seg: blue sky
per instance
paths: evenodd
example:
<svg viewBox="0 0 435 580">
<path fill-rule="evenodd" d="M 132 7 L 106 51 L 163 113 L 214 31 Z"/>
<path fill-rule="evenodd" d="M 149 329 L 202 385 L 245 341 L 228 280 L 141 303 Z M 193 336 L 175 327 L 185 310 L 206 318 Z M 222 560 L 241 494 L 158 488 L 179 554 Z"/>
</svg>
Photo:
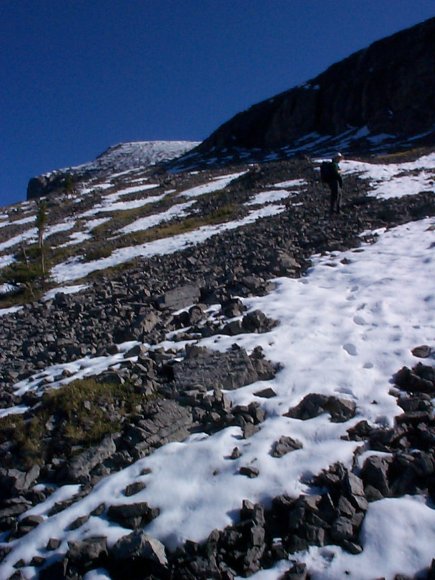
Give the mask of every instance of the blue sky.
<svg viewBox="0 0 435 580">
<path fill-rule="evenodd" d="M 202 140 L 230 117 L 256 103 L 314 77 L 330 65 L 381 38 L 435 16 L 435 0 L 0 0 L 0 64 L 1 76 L 0 99 L 0 205 L 25 200 L 28 178 L 47 171 L 90 161 L 110 146 L 121 142 L 141 140 Z"/>
</svg>

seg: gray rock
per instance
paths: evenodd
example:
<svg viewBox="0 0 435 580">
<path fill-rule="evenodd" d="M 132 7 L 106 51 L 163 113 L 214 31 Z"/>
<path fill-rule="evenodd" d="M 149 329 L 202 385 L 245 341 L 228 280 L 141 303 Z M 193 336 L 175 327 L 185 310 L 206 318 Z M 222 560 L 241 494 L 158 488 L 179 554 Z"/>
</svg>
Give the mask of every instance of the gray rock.
<svg viewBox="0 0 435 580">
<path fill-rule="evenodd" d="M 89 448 L 76 457 L 74 457 L 68 465 L 65 472 L 65 478 L 72 482 L 86 482 L 89 478 L 90 472 L 98 465 L 111 456 L 116 452 L 116 447 L 113 434 L 105 437 L 99 445 Z"/>
<path fill-rule="evenodd" d="M 332 538 L 339 543 L 345 540 L 352 540 L 354 536 L 353 527 L 351 522 L 347 517 L 340 516 L 333 524 L 330 531 Z"/>
<path fill-rule="evenodd" d="M 199 287 L 191 284 L 177 287 L 164 293 L 156 299 L 156 304 L 158 308 L 162 310 L 164 309 L 177 310 L 188 307 L 197 302 L 200 297 L 200 291 Z"/>
<path fill-rule="evenodd" d="M 282 437 L 272 445 L 271 455 L 278 458 L 303 447 L 303 444 L 299 441 L 290 437 L 286 436 L 282 436 Z"/>
<path fill-rule="evenodd" d="M 168 563 L 165 547 L 161 542 L 141 531 L 137 530 L 126 536 L 119 539 L 110 550 L 112 557 L 116 560 L 126 561 L 133 560 L 142 560 L 155 562 L 164 567 L 166 567 Z"/>
<path fill-rule="evenodd" d="M 15 495 L 21 492 L 27 491 L 40 475 L 40 467 L 35 465 L 30 470 L 26 472 L 16 469 L 10 469 L 0 468 L 0 491 L 6 496 L 11 494 Z"/>
<path fill-rule="evenodd" d="M 258 380 L 258 374 L 245 350 L 241 349 L 232 350 L 225 353 L 210 351 L 204 348 L 194 347 L 188 350 L 186 358 L 182 361 L 174 365 L 173 370 L 176 387 L 180 390 L 189 390 L 192 386 L 197 384 L 205 386 L 207 389 L 220 388 L 231 390 L 250 384 Z"/>
</svg>

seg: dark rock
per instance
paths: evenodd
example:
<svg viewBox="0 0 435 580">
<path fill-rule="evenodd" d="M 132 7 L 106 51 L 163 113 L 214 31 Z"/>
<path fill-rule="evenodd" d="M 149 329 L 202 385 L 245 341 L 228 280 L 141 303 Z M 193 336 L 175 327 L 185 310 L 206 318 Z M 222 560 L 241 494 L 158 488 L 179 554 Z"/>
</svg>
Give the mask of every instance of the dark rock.
<svg viewBox="0 0 435 580">
<path fill-rule="evenodd" d="M 60 560 L 56 560 L 51 564 L 44 568 L 39 572 L 39 580 L 57 580 L 67 578 L 68 557 L 64 557 Z"/>
<path fill-rule="evenodd" d="M 239 471 L 240 475 L 243 475 L 252 478 L 258 477 L 259 473 L 258 469 L 252 466 L 242 466 Z"/>
<path fill-rule="evenodd" d="M 145 502 L 138 503 L 113 505 L 108 508 L 107 514 L 108 518 L 125 527 L 133 529 L 136 529 L 149 523 L 159 515 L 160 511 L 158 508 L 152 508 Z"/>
<path fill-rule="evenodd" d="M 415 356 L 419 358 L 427 358 L 432 355 L 432 350 L 430 346 L 426 345 L 420 345 L 420 346 L 413 348 L 411 352 Z"/>
<path fill-rule="evenodd" d="M 274 457 L 281 457 L 285 455 L 290 452 L 303 448 L 303 444 L 299 441 L 290 437 L 286 436 L 282 436 L 279 440 L 274 443 L 272 447 L 271 454 Z"/>
<path fill-rule="evenodd" d="M 339 543 L 345 540 L 352 540 L 354 536 L 353 527 L 351 522 L 347 517 L 340 516 L 333 524 L 330 531 L 332 538 Z"/>
<path fill-rule="evenodd" d="M 391 462 L 391 459 L 387 457 L 381 457 L 374 455 L 365 460 L 364 464 L 361 470 L 361 478 L 364 483 L 364 487 L 370 486 L 378 490 L 383 497 L 388 497 L 390 493 L 389 485 L 388 472 L 389 466 Z"/>
<path fill-rule="evenodd" d="M 79 528 L 83 525 L 89 520 L 89 515 L 84 515 L 86 516 L 81 516 L 75 519 L 67 528 L 67 530 L 75 530 Z"/>
<path fill-rule="evenodd" d="M 353 427 L 347 430 L 349 440 L 354 441 L 363 441 L 368 439 L 370 435 L 373 430 L 373 426 L 372 428 L 367 421 L 364 420 L 359 422 Z"/>
<path fill-rule="evenodd" d="M 268 99 L 235 116 L 220 127 L 197 148 L 198 155 L 220 157 L 219 151 L 234 148 L 252 148 L 274 149 L 289 146 L 293 149 L 301 138 L 313 133 L 332 137 L 348 131 L 350 127 L 366 127 L 375 134 L 415 135 L 431 130 L 435 122 L 435 114 L 430 104 L 435 91 L 432 73 L 435 67 L 435 55 L 434 36 L 435 23 L 434 18 L 376 42 L 333 66 L 309 82 Z M 190 153 L 185 163 L 193 162 Z M 416 101 L 414 95 L 417 91 L 420 95 Z M 363 146 L 356 136 L 357 145 Z M 309 145 L 304 141 L 305 152 Z M 183 166 L 178 159 L 177 166 Z"/>
<path fill-rule="evenodd" d="M 277 396 L 275 391 L 271 388 L 266 388 L 264 389 L 263 389 L 254 393 L 254 395 L 261 398 L 265 398 L 267 399 L 272 398 Z"/>
<path fill-rule="evenodd" d="M 245 332 L 254 333 L 264 333 L 268 332 L 274 328 L 278 323 L 277 321 L 268 318 L 265 314 L 258 310 L 249 313 L 243 317 L 242 322 L 242 327 Z"/>
<path fill-rule="evenodd" d="M 79 541 L 72 541 L 68 542 L 68 552 L 67 556 L 70 564 L 80 567 L 84 572 L 100 565 L 104 562 L 108 555 L 107 542 L 107 537 L 92 537 Z"/>
<path fill-rule="evenodd" d="M 2 562 L 7 555 L 12 551 L 12 547 L 10 546 L 5 546 L 5 545 L 0 547 L 0 562 Z"/>
<path fill-rule="evenodd" d="M 47 544 L 46 548 L 48 551 L 52 551 L 58 549 L 61 544 L 61 540 L 56 538 L 50 538 L 50 539 Z"/>
<path fill-rule="evenodd" d="M 280 580 L 308 580 L 308 573 L 307 564 L 297 562 L 292 565 L 290 569 L 284 573 Z"/>
<path fill-rule="evenodd" d="M 234 460 L 239 458 L 241 457 L 241 453 L 238 447 L 235 447 L 232 452 L 228 459 L 230 459 Z"/>
<path fill-rule="evenodd" d="M 127 486 L 124 491 L 124 495 L 128 497 L 129 497 L 138 493 L 144 489 L 146 488 L 146 484 L 144 482 L 138 481 Z"/>
<path fill-rule="evenodd" d="M 432 394 L 435 393 L 435 371 L 433 367 L 429 367 L 418 363 L 412 371 L 407 367 L 403 367 L 394 377 L 395 383 L 399 388 L 407 391 Z"/>
<path fill-rule="evenodd" d="M 242 316 L 245 309 L 243 302 L 239 299 L 235 298 L 236 299 L 231 299 L 227 301 L 222 304 L 222 313 L 225 317 L 229 318 L 233 318 L 237 317 Z"/>
<path fill-rule="evenodd" d="M 345 475 L 343 482 L 343 489 L 345 493 L 349 499 L 352 505 L 358 509 L 365 511 L 368 506 L 366 501 L 364 488 L 363 481 L 357 476 L 351 472 L 348 471 Z"/>
<path fill-rule="evenodd" d="M 297 406 L 290 409 L 284 416 L 304 420 L 310 419 L 318 416 L 325 412 L 330 413 L 332 422 L 344 422 L 350 419 L 355 415 L 356 407 L 355 402 L 345 399 L 340 399 L 336 397 L 318 394 L 307 394 L 304 398 Z"/>
</svg>

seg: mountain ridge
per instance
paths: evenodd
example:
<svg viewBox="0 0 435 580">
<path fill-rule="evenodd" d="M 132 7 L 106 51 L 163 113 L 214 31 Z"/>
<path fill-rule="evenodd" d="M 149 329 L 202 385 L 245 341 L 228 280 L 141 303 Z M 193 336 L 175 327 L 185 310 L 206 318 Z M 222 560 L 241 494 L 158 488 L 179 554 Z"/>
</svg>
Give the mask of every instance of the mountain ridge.
<svg viewBox="0 0 435 580">
<path fill-rule="evenodd" d="M 27 188 L 27 199 L 34 199 L 55 192 L 61 192 L 68 185 L 68 181 L 76 183 L 96 178 L 100 179 L 106 175 L 137 169 L 145 169 L 179 156 L 198 145 L 198 142 L 186 141 L 136 141 L 134 142 L 121 143 L 110 147 L 102 153 L 93 161 L 67 168 L 50 171 L 31 179 Z"/>
<path fill-rule="evenodd" d="M 191 153 L 170 164 L 178 168 L 188 168 L 193 162 L 223 164 L 229 155 L 246 158 L 250 155 L 252 160 L 283 159 L 299 154 L 328 155 L 338 150 L 355 155 L 393 151 L 420 145 L 433 145 L 435 141 L 435 84 L 433 74 L 435 67 L 435 17 L 424 22 L 384 38 L 332 65 L 313 79 L 252 106 L 244 112 L 240 112 L 219 127 Z"/>
</svg>

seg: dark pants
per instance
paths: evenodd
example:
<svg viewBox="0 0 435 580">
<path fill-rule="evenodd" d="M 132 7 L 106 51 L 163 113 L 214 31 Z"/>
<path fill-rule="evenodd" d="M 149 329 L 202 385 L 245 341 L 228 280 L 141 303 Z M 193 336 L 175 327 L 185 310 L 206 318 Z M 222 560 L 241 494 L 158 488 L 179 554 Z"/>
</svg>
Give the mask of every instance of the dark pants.
<svg viewBox="0 0 435 580">
<path fill-rule="evenodd" d="M 334 180 L 329 183 L 330 193 L 330 213 L 340 213 L 341 205 L 342 191 L 338 181 Z"/>
</svg>

